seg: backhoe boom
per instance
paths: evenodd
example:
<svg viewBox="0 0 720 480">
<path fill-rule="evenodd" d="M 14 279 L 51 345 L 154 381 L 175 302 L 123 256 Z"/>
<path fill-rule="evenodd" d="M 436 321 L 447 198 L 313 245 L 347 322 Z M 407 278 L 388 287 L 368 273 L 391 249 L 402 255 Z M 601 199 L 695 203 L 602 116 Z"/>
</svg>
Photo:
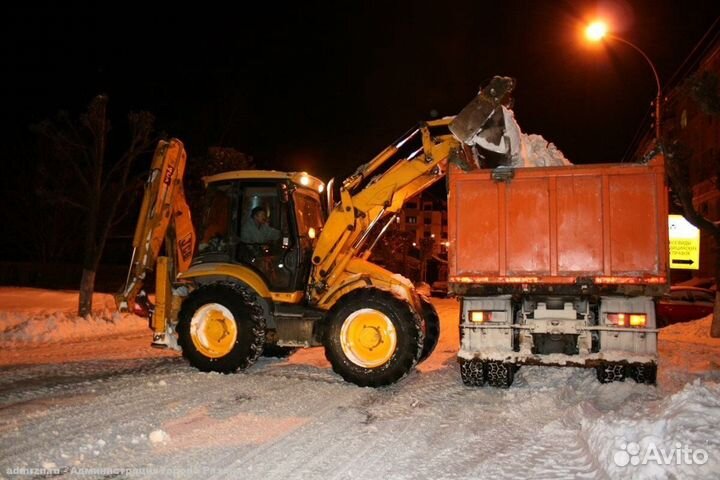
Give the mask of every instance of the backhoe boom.
<svg viewBox="0 0 720 480">
<path fill-rule="evenodd" d="M 182 142 L 176 139 L 168 141 L 160 141 L 154 154 L 149 175 L 133 240 L 133 256 L 125 287 L 116 296 L 116 303 L 121 311 L 133 310 L 147 274 L 154 269 L 163 244 L 167 240 L 166 250 L 170 259 L 167 273 L 172 280 L 177 273 L 187 270 L 191 262 L 196 240 L 196 235 L 191 221 L 190 210 L 185 199 L 182 181 L 186 165 L 186 154 Z"/>
</svg>

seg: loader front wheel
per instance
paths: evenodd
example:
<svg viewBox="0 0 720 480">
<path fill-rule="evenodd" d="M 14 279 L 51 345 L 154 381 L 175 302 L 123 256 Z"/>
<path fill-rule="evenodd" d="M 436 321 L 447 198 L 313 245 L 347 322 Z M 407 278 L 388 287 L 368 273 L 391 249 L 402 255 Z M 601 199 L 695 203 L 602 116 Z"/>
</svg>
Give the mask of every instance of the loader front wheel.
<svg viewBox="0 0 720 480">
<path fill-rule="evenodd" d="M 435 308 L 429 300 L 420 294 L 420 299 L 422 307 L 424 341 L 422 353 L 418 363 L 422 362 L 430 356 L 438 344 L 440 333 L 440 322 L 439 317 Z"/>
<path fill-rule="evenodd" d="M 377 387 L 392 384 L 407 374 L 417 362 L 423 350 L 422 320 L 408 303 L 389 292 L 372 288 L 363 288 L 351 292 L 341 298 L 329 312 L 324 341 L 326 356 L 334 371 L 348 381 L 360 386 Z"/>
<path fill-rule="evenodd" d="M 224 282 L 204 286 L 192 292 L 184 302 L 180 311 L 177 328 L 178 342 L 182 348 L 183 356 L 197 369 L 207 372 L 231 373 L 248 367 L 253 364 L 262 353 L 265 336 L 265 323 L 261 307 L 257 304 L 255 295 L 246 288 L 230 282 Z"/>
</svg>

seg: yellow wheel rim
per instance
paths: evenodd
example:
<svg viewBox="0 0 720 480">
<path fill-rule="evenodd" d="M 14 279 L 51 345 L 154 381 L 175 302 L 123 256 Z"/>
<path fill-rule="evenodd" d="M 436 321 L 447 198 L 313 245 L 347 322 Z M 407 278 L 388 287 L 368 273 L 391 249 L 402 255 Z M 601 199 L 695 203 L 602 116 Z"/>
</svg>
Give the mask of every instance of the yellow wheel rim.
<svg viewBox="0 0 720 480">
<path fill-rule="evenodd" d="M 227 355 L 232 349 L 237 339 L 238 331 L 237 324 L 233 314 L 225 306 L 215 303 L 211 303 L 203 306 L 196 311 L 191 320 L 190 329 L 190 334 L 195 348 L 206 357 L 217 358 Z"/>
<path fill-rule="evenodd" d="M 350 361 L 359 366 L 367 368 L 373 368 L 387 363 L 394 353 L 397 345 L 397 335 L 395 327 L 389 317 L 380 311 L 373 309 L 367 308 L 355 311 L 345 319 L 341 329 L 341 344 L 343 352 Z"/>
</svg>

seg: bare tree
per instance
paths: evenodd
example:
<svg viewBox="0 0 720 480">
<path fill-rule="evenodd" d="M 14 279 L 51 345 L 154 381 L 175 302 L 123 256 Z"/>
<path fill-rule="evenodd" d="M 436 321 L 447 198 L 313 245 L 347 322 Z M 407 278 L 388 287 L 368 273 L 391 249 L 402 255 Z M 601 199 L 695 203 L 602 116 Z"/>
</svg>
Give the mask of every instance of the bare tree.
<svg viewBox="0 0 720 480">
<path fill-rule="evenodd" d="M 83 223 L 83 255 L 78 311 L 78 315 L 85 316 L 91 312 L 96 273 L 109 234 L 113 226 L 120 222 L 129 212 L 120 208 L 129 193 L 139 186 L 140 177 L 134 175 L 133 167 L 139 157 L 150 151 L 154 143 L 154 116 L 147 112 L 131 112 L 128 116 L 127 132 L 129 144 L 125 149 L 108 149 L 108 137 L 111 130 L 107 112 L 108 96 L 98 95 L 92 100 L 87 109 L 76 122 L 63 112 L 52 120 L 46 120 L 35 127 L 46 141 L 47 157 L 53 161 L 47 164 L 48 170 L 41 193 L 46 200 L 80 212 Z"/>
<path fill-rule="evenodd" d="M 39 152 L 34 151 L 13 159 L 24 167 L 3 178 L 2 190 L 5 197 L 16 206 L 2 210 L 3 222 L 10 230 L 5 241 L 16 256 L 44 264 L 52 262 L 66 262 L 80 251 L 78 244 L 72 233 L 78 230 L 79 225 L 78 216 L 61 205 L 48 201 L 41 193 L 46 182 L 47 170 L 37 163 Z M 72 182 L 72 177 L 66 176 L 67 183 Z"/>
<path fill-rule="evenodd" d="M 682 209 L 685 217 L 688 221 L 710 236 L 714 240 L 715 257 L 714 274 L 716 285 L 716 295 L 713 320 L 710 333 L 712 337 L 720 338 L 720 227 L 710 219 L 698 212 L 693 203 L 693 193 L 690 175 L 690 162 L 693 152 L 677 139 L 671 137 L 665 140 L 664 148 L 667 162 L 668 176 L 675 200 Z M 697 75 L 691 76 L 679 90 L 680 95 L 684 95 L 694 100 L 700 111 L 704 114 L 716 117 L 720 116 L 720 82 L 716 74 L 704 72 Z M 720 190 L 720 156 L 712 159 L 716 182 L 716 188 Z"/>
</svg>

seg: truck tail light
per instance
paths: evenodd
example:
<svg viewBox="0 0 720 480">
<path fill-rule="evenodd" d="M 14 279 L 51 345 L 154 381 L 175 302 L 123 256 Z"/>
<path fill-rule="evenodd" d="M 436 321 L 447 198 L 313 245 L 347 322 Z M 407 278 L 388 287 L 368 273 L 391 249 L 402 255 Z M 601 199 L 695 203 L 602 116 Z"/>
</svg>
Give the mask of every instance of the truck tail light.
<svg viewBox="0 0 720 480">
<path fill-rule="evenodd" d="M 609 325 L 613 325 L 621 327 L 645 327 L 647 318 L 646 314 L 635 314 L 615 313 L 607 314 L 607 322 Z"/>
<path fill-rule="evenodd" d="M 470 321 L 473 323 L 484 323 L 492 321 L 492 311 L 470 311 L 469 313 Z"/>
</svg>

